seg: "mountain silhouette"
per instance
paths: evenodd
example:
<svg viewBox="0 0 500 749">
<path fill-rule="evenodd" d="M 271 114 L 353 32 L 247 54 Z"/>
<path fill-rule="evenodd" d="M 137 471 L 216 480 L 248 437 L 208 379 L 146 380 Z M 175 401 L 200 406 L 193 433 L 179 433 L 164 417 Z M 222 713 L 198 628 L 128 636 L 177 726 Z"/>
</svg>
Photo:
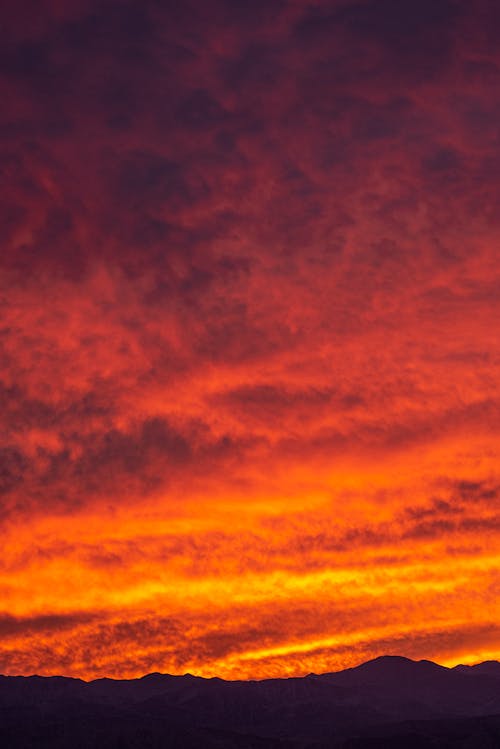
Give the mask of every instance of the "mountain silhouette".
<svg viewBox="0 0 500 749">
<path fill-rule="evenodd" d="M 455 667 L 454 670 L 469 674 L 478 675 L 478 674 L 494 676 L 500 679 L 500 662 L 490 660 L 472 666 L 468 665 L 463 665 L 461 664 Z"/>
<path fill-rule="evenodd" d="M 238 748 L 325 749 L 329 747 L 348 749 L 367 747 L 425 747 L 500 748 L 500 663 L 491 661 L 473 666 L 444 667 L 427 660 L 415 661 L 397 656 L 384 656 L 343 671 L 293 678 L 256 681 L 226 681 L 218 678 L 206 679 L 187 674 L 182 676 L 155 673 L 131 680 L 98 679 L 88 682 L 67 677 L 0 676 L 0 745 L 5 749 L 26 749 L 30 747 L 131 749 L 136 747 L 186 749 Z"/>
</svg>

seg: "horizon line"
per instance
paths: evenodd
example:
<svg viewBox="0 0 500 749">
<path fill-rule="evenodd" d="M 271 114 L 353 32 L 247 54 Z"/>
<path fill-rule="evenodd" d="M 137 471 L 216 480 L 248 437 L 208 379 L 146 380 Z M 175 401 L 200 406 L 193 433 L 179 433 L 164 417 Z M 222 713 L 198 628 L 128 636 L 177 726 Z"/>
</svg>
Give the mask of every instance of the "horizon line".
<svg viewBox="0 0 500 749">
<path fill-rule="evenodd" d="M 416 664 L 427 663 L 437 666 L 446 670 L 451 671 L 461 666 L 471 668 L 488 663 L 496 663 L 500 665 L 500 660 L 488 659 L 470 664 L 460 662 L 450 667 L 430 659 L 424 658 L 418 660 L 398 654 L 384 654 L 335 671 L 327 671 L 319 673 L 309 672 L 301 676 L 279 676 L 260 678 L 234 679 L 227 679 L 217 676 L 203 676 L 189 672 L 179 674 L 157 671 L 152 671 L 136 677 L 122 677 L 104 676 L 88 679 L 76 676 L 70 676 L 62 674 L 53 674 L 45 675 L 37 673 L 29 674 L 12 674 L 0 673 L 0 678 L 33 678 L 48 679 L 57 678 L 78 681 L 88 684 L 104 680 L 117 682 L 128 681 L 140 681 L 152 676 L 158 676 L 174 678 L 183 678 L 190 677 L 207 681 L 216 680 L 231 683 L 237 683 L 246 682 L 250 683 L 283 680 L 304 679 L 309 677 L 336 674 L 356 669 L 368 664 L 385 659 L 401 660 Z"/>
</svg>

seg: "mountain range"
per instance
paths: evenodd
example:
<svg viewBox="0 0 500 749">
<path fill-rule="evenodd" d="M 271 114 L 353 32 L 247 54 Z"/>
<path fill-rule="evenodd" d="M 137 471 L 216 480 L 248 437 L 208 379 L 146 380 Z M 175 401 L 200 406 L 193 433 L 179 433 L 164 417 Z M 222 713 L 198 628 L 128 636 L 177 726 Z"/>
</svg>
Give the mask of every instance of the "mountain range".
<svg viewBox="0 0 500 749">
<path fill-rule="evenodd" d="M 134 749 L 141 746 L 150 749 L 275 749 L 370 749 L 417 749 L 421 747 L 475 749 L 500 748 L 500 662 L 490 661 L 473 666 L 444 667 L 427 660 L 415 661 L 399 656 L 382 656 L 356 667 L 337 672 L 302 677 L 253 681 L 227 681 L 217 678 L 206 679 L 188 674 L 181 676 L 153 673 L 138 679 L 118 680 L 105 678 L 89 681 L 58 676 L 0 676 L 0 745 L 5 749 L 27 749 L 34 747 L 57 749 Z"/>
</svg>

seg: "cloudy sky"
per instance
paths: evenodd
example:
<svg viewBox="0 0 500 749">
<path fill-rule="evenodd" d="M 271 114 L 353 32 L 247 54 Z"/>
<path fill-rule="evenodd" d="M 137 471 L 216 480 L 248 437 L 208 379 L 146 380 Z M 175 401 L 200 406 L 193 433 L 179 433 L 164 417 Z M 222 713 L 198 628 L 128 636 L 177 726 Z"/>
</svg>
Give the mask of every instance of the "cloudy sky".
<svg viewBox="0 0 500 749">
<path fill-rule="evenodd" d="M 0 673 L 132 677 L 153 671 L 239 678 L 294 675 L 335 670 L 387 652 L 452 664 L 500 657 L 500 436 L 500 6 L 493 0 L 23 0 L 2 8 L 0 20 L 0 533 Z"/>
</svg>

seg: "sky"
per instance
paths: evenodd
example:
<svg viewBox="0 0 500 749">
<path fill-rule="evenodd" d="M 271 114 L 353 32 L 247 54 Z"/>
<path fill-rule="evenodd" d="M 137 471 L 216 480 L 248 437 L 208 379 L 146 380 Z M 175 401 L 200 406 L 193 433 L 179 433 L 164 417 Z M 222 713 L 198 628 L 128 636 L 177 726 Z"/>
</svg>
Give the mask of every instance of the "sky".
<svg viewBox="0 0 500 749">
<path fill-rule="evenodd" d="M 141 0 L 23 0 L 1 8 L 0 26 L 0 673 L 132 678 L 151 672 L 259 679 L 338 670 L 388 652 L 450 665 L 500 657 L 500 344 L 500 8 L 496 0 Z"/>
</svg>

